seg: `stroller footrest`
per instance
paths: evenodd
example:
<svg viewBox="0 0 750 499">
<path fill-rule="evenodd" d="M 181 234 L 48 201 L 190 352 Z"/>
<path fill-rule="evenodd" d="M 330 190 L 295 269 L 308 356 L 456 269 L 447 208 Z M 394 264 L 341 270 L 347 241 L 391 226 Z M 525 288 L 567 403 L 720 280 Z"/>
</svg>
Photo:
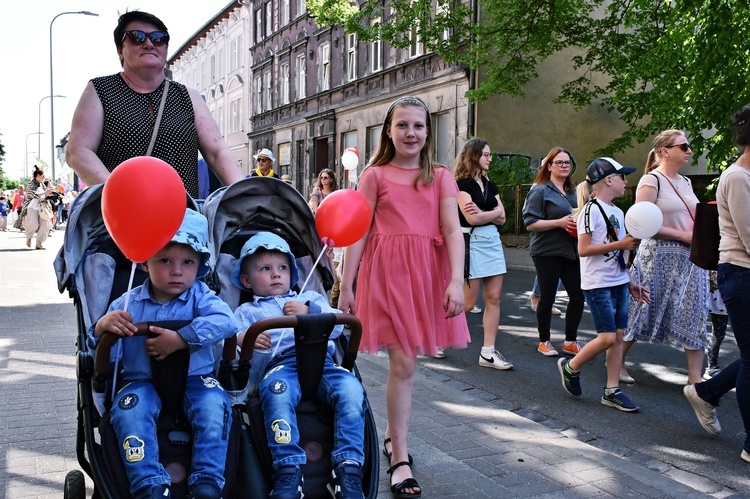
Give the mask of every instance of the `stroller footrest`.
<svg viewBox="0 0 750 499">
<path fill-rule="evenodd" d="M 169 441 L 174 445 L 186 445 L 190 443 L 191 437 L 190 432 L 182 430 L 171 430 L 168 435 Z"/>
</svg>

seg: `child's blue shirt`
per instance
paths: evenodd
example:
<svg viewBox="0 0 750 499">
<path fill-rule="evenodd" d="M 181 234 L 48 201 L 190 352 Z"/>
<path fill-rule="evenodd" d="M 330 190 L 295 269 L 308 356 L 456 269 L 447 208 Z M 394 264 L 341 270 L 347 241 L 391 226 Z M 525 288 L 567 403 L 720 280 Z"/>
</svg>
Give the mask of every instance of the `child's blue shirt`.
<svg viewBox="0 0 750 499">
<path fill-rule="evenodd" d="M 160 303 L 152 298 L 149 291 L 150 281 L 148 278 L 143 284 L 131 290 L 128 308 L 134 322 L 184 320 L 192 320 L 190 324 L 177 331 L 186 342 L 190 353 L 189 376 L 213 374 L 215 365 L 214 345 L 233 335 L 237 330 L 234 317 L 228 305 L 224 302 L 202 282 L 196 280 L 193 285 L 179 296 L 167 303 Z M 146 336 L 140 336 L 120 339 L 121 347 L 113 346 L 111 360 L 116 360 L 121 350 L 122 378 L 126 381 L 152 379 L 150 359 L 145 350 Z M 126 294 L 111 303 L 108 312 L 122 310 L 125 304 Z M 95 346 L 98 339 L 94 337 L 94 324 L 89 330 L 89 337 Z"/>
<path fill-rule="evenodd" d="M 262 297 L 255 295 L 252 302 L 244 303 L 236 309 L 235 316 L 238 332 L 244 332 L 257 321 L 266 318 L 284 316 L 283 307 L 287 301 L 298 301 L 309 305 L 309 314 L 326 313 L 340 313 L 340 311 L 331 307 L 326 298 L 316 291 L 306 291 L 299 295 L 293 290 L 283 295 Z M 281 328 L 268 331 L 272 345 L 270 349 L 272 356 L 269 361 L 295 346 L 294 328 Z M 343 330 L 343 325 L 337 325 L 332 332 L 328 344 L 328 354 L 333 355 L 335 351 L 335 346 L 332 340 L 338 337 Z"/>
</svg>

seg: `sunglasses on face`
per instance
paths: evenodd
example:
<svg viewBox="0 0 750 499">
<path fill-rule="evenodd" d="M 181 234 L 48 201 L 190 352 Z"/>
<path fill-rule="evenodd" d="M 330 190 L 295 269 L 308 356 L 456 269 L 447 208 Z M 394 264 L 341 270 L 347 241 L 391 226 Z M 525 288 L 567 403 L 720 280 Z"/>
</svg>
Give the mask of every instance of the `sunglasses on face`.
<svg viewBox="0 0 750 499">
<path fill-rule="evenodd" d="M 687 143 L 676 144 L 669 146 L 666 147 L 668 148 L 672 148 L 676 147 L 680 148 L 683 152 L 688 152 L 686 151 L 691 150 L 691 148 L 690 144 L 686 142 Z"/>
<path fill-rule="evenodd" d="M 261 162 L 266 162 L 271 160 L 268 158 L 257 158 L 257 160 L 256 161 L 260 163 Z"/>
<path fill-rule="evenodd" d="M 329 179 L 332 177 L 325 176 L 321 176 L 320 179 L 323 180 Z"/>
<path fill-rule="evenodd" d="M 154 46 L 162 46 L 168 44 L 170 37 L 168 33 L 161 31 L 145 32 L 141 30 L 131 30 L 124 33 L 123 41 L 127 38 L 133 45 L 141 45 L 145 43 L 146 39 L 149 39 Z"/>
</svg>

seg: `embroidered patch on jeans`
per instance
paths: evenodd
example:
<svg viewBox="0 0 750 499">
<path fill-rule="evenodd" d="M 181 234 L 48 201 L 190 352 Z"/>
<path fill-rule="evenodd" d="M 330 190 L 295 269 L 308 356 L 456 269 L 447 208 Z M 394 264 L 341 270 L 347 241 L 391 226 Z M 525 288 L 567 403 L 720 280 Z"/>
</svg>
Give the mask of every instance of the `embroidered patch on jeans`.
<svg viewBox="0 0 750 499">
<path fill-rule="evenodd" d="M 222 388 L 222 387 L 218 380 L 217 380 L 211 376 L 201 376 L 201 379 L 203 383 L 206 388 Z"/>
<path fill-rule="evenodd" d="M 274 421 L 271 425 L 274 435 L 275 442 L 279 444 L 289 444 L 291 441 L 291 428 L 289 424 L 283 419 L 279 419 Z"/>
<path fill-rule="evenodd" d="M 122 410 L 128 410 L 132 409 L 138 405 L 139 401 L 139 397 L 136 394 L 130 393 L 124 395 L 120 399 L 118 403 L 118 407 Z"/>
<path fill-rule="evenodd" d="M 282 369 L 283 369 L 284 366 L 282 365 L 278 365 L 280 366 L 277 366 L 268 371 L 263 378 L 263 380 L 265 380 L 272 374 Z"/>
<path fill-rule="evenodd" d="M 270 392 L 277 395 L 282 394 L 287 391 L 287 384 L 282 380 L 278 380 L 274 382 L 273 382 L 269 388 Z"/>
<path fill-rule="evenodd" d="M 125 457 L 128 462 L 132 463 L 139 462 L 145 458 L 145 445 L 143 441 L 136 436 L 131 435 L 125 438 L 123 442 L 123 448 L 125 451 Z"/>
</svg>

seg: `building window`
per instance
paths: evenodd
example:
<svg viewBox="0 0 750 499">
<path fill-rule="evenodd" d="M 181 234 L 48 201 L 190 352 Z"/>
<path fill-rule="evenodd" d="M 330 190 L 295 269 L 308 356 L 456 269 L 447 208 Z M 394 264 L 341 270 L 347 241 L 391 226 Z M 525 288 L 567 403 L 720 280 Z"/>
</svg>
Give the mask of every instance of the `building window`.
<svg viewBox="0 0 750 499">
<path fill-rule="evenodd" d="M 230 104 L 230 133 L 238 132 L 242 131 L 242 112 L 241 99 L 235 99 Z"/>
<path fill-rule="evenodd" d="M 378 125 L 379 126 L 367 127 L 367 138 L 366 163 L 369 162 L 370 158 L 374 156 L 377 150 L 379 143 L 381 130 L 382 126 Z"/>
<path fill-rule="evenodd" d="M 266 71 L 263 76 L 264 80 L 264 84 L 265 104 L 264 109 L 268 111 L 273 108 L 272 101 L 272 84 L 271 71 Z"/>
<path fill-rule="evenodd" d="M 356 80 L 357 76 L 357 56 L 356 52 L 357 38 L 355 33 L 347 34 L 347 77 L 348 81 L 352 81 Z"/>
<path fill-rule="evenodd" d="M 255 114 L 259 114 L 263 112 L 262 103 L 262 90 L 263 92 L 262 83 L 262 78 L 258 75 L 254 80 L 254 94 L 255 96 L 254 101 L 254 105 L 256 110 Z"/>
<path fill-rule="evenodd" d="M 265 36 L 270 36 L 273 32 L 273 13 L 272 2 L 267 2 L 265 5 Z"/>
<path fill-rule="evenodd" d="M 296 63 L 296 99 L 302 99 L 306 97 L 306 58 L 304 54 L 297 56 Z"/>
<path fill-rule="evenodd" d="M 241 68 L 242 64 L 242 57 L 243 53 L 242 42 L 242 37 L 240 36 L 231 41 L 231 53 L 230 68 L 230 72 L 233 72 Z"/>
<path fill-rule="evenodd" d="M 323 91 L 330 89 L 330 44 L 326 43 L 319 46 L 319 74 L 320 90 Z"/>
<path fill-rule="evenodd" d="M 453 151 L 455 144 L 456 133 L 451 126 L 450 116 L 448 112 L 432 114 L 431 119 L 433 131 L 434 155 L 434 160 L 441 164 L 447 165 L 453 162 L 455 155 Z"/>
<path fill-rule="evenodd" d="M 216 73 L 217 69 L 216 64 L 216 56 L 212 55 L 210 59 L 210 82 L 213 84 L 216 80 L 217 75 Z"/>
<path fill-rule="evenodd" d="M 418 24 L 413 24 L 408 33 L 408 37 L 410 42 L 409 49 L 409 58 L 414 58 L 422 55 L 424 51 L 424 47 L 420 36 Z"/>
<path fill-rule="evenodd" d="M 219 50 L 218 55 L 218 62 L 217 77 L 221 79 L 222 79 L 226 76 L 225 73 L 225 53 L 223 48 Z"/>
<path fill-rule="evenodd" d="M 381 62 L 382 60 L 382 43 L 380 39 L 375 40 L 371 41 L 370 48 L 371 72 L 374 73 L 380 71 L 382 68 Z M 380 19 L 375 19 L 370 21 L 370 25 L 373 26 L 376 24 L 380 23 Z"/>
<path fill-rule="evenodd" d="M 296 16 L 299 16 L 298 17 L 302 15 L 307 11 L 306 6 L 306 1 L 304 0 L 297 0 L 296 3 Z"/>
<path fill-rule="evenodd" d="M 280 101 L 280 105 L 285 105 L 289 104 L 290 78 L 290 68 L 288 63 L 283 63 L 280 67 L 280 93 L 279 97 Z"/>
<path fill-rule="evenodd" d="M 436 6 L 435 12 L 437 17 L 447 18 L 450 13 L 450 4 L 441 0 L 439 0 Z M 442 30 L 441 36 L 441 41 L 448 41 L 450 37 L 450 31 L 447 27 Z"/>
<path fill-rule="evenodd" d="M 287 25 L 290 21 L 290 0 L 280 0 L 280 22 L 282 26 Z"/>
<path fill-rule="evenodd" d="M 200 88 L 203 89 L 207 87 L 208 79 L 207 71 L 205 62 L 201 62 L 201 75 Z"/>
<path fill-rule="evenodd" d="M 258 43 L 263 40 L 263 14 L 262 9 L 255 10 L 255 42 Z"/>
</svg>

